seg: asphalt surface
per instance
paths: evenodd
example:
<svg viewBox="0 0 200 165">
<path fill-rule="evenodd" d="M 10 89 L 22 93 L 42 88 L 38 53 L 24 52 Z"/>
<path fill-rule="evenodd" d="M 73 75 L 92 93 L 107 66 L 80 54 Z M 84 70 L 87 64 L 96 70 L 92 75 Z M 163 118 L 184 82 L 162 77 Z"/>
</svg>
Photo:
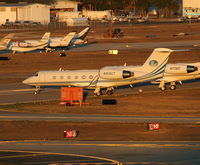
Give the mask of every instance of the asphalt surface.
<svg viewBox="0 0 200 165">
<path fill-rule="evenodd" d="M 150 123 L 159 122 L 163 122 L 192 123 L 200 123 L 200 118 L 196 117 L 165 117 L 151 116 L 153 117 L 146 116 L 148 117 L 142 116 L 131 116 L 103 115 L 76 115 L 66 114 L 68 115 L 62 114 L 43 114 L 29 113 L 9 112 L 4 111 L 0 111 L 0 121 L 27 121 L 25 120 L 32 121 L 57 121 L 86 122 L 124 122 L 129 123 L 148 122 L 152 122 Z"/>
<path fill-rule="evenodd" d="M 76 52 L 92 51 L 96 51 L 113 50 L 122 50 L 137 49 L 141 49 L 158 48 L 167 48 L 184 47 L 190 47 L 194 45 L 198 45 L 200 42 L 199 40 L 192 40 L 188 41 L 179 41 L 161 42 L 148 42 L 130 43 L 94 43 L 88 44 L 81 46 L 77 46 L 68 50 L 70 52 Z M 115 40 L 114 38 L 113 40 Z"/>
<path fill-rule="evenodd" d="M 178 164 L 187 165 L 200 165 L 200 159 L 199 157 L 200 153 L 200 142 L 101 142 L 97 141 L 93 142 L 73 142 L 73 140 L 66 140 L 64 141 L 55 141 L 47 142 L 43 141 L 31 142 L 0 142 L 0 163 L 11 163 L 18 164 L 16 163 L 25 164 L 59 164 L 59 163 L 63 165 L 64 163 L 71 164 L 118 164 L 119 162 L 128 165 L 152 164 L 159 165 L 163 164 L 166 165 L 180 165 Z"/>
</svg>

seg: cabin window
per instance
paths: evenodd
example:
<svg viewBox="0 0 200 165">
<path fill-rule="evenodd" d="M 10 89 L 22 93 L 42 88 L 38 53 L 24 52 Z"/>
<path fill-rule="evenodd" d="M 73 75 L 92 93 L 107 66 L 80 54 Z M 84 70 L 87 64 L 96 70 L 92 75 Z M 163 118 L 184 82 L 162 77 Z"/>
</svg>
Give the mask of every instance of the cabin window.
<svg viewBox="0 0 200 165">
<path fill-rule="evenodd" d="M 78 79 L 78 76 L 75 76 L 75 79 Z"/>
<path fill-rule="evenodd" d="M 0 12 L 5 12 L 6 11 L 5 8 L 1 7 L 0 8 Z"/>
<path fill-rule="evenodd" d="M 60 79 L 64 79 L 64 77 L 62 76 L 60 76 Z"/>
<path fill-rule="evenodd" d="M 51 77 L 54 79 L 56 79 L 56 76 Z"/>
<path fill-rule="evenodd" d="M 71 79 L 71 76 L 67 76 L 67 79 Z"/>
<path fill-rule="evenodd" d="M 89 79 L 93 79 L 93 76 L 91 75 L 90 74 Z"/>
<path fill-rule="evenodd" d="M 84 75 L 83 74 L 82 79 L 86 79 L 86 76 Z"/>
<path fill-rule="evenodd" d="M 11 10 L 11 12 L 16 12 L 16 8 L 12 7 Z"/>
</svg>

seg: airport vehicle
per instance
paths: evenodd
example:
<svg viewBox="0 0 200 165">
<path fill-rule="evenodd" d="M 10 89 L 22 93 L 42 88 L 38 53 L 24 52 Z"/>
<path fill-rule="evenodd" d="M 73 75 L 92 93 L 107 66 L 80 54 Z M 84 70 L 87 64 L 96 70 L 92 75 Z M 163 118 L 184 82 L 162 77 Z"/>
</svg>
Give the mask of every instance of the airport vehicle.
<svg viewBox="0 0 200 165">
<path fill-rule="evenodd" d="M 174 90 L 176 89 L 176 86 L 177 82 L 181 84 L 182 84 L 182 81 L 187 80 L 195 79 L 200 78 L 200 63 L 180 63 L 178 64 L 167 64 L 167 65 L 163 74 L 162 78 L 158 79 L 151 83 L 157 83 L 159 84 L 159 88 L 164 91 L 165 90 L 167 89 L 166 84 L 170 82 L 169 89 Z"/>
<path fill-rule="evenodd" d="M 197 8 L 187 8 L 182 10 L 186 17 L 190 19 L 191 18 L 199 18 L 200 16 L 200 10 Z"/>
<path fill-rule="evenodd" d="M 7 49 L 9 44 L 11 40 L 14 36 L 16 34 L 13 33 L 11 33 L 5 36 L 5 37 L 0 40 L 0 50 L 4 50 Z"/>
<path fill-rule="evenodd" d="M 104 38 L 120 38 L 124 36 L 124 35 L 123 31 L 119 28 L 116 28 L 112 29 L 108 29 L 106 33 L 104 34 Z"/>
<path fill-rule="evenodd" d="M 113 94 L 114 90 L 114 87 L 120 86 L 131 85 L 133 84 L 151 80 L 161 78 L 165 69 L 169 56 L 173 50 L 165 48 L 156 48 L 150 56 L 142 66 L 106 66 L 100 69 L 94 70 L 68 70 L 48 71 L 40 71 L 28 78 L 23 81 L 24 84 L 30 85 L 36 87 L 35 93 L 37 94 L 40 90 L 40 86 L 57 86 L 64 87 L 73 86 L 87 88 L 91 89 L 95 89 L 94 95 L 99 96 L 103 94 L 101 90 L 103 88 L 107 88 L 106 94 L 109 95 Z"/>
<path fill-rule="evenodd" d="M 70 44 L 71 40 L 72 40 L 76 33 L 77 32 L 72 32 L 68 33 L 65 37 L 51 37 L 49 41 L 48 47 L 51 48 L 59 48 L 57 47 L 62 48 L 67 48 Z"/>
<path fill-rule="evenodd" d="M 28 52 L 40 49 L 44 49 L 47 45 L 48 47 L 49 42 L 50 34 L 49 32 L 46 32 L 43 36 L 41 40 L 26 40 L 23 42 L 13 42 L 10 46 L 9 48 L 12 52 L 13 50 L 14 55 L 17 52 Z"/>
<path fill-rule="evenodd" d="M 74 36 L 71 42 L 71 45 L 76 45 L 88 43 L 87 42 L 85 39 L 90 29 L 90 27 L 87 27 L 80 32 Z"/>
</svg>

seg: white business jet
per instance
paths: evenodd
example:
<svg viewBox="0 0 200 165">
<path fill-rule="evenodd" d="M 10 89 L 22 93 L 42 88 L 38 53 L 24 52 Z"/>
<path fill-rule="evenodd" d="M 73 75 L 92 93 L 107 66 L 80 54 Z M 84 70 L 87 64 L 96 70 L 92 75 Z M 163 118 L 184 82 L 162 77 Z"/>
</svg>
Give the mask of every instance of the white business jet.
<svg viewBox="0 0 200 165">
<path fill-rule="evenodd" d="M 68 33 L 65 37 L 52 37 L 50 38 L 48 47 L 51 48 L 67 48 L 69 45 L 74 36 L 75 36 L 76 32 L 72 32 Z"/>
<path fill-rule="evenodd" d="M 40 71 L 23 81 L 23 83 L 29 85 L 36 87 L 35 95 L 39 92 L 41 86 L 52 86 L 69 87 L 73 86 L 86 88 L 95 89 L 94 95 L 98 96 L 102 94 L 101 89 L 103 88 L 107 88 L 106 94 L 111 95 L 114 91 L 114 87 L 121 86 L 130 85 L 159 78 L 162 76 L 170 54 L 172 51 L 171 49 L 163 48 L 158 48 L 154 50 L 150 56 L 142 66 L 107 66 L 97 70 L 70 70 L 48 71 Z"/>
<path fill-rule="evenodd" d="M 87 39 L 86 41 L 85 39 L 90 29 L 90 27 L 86 27 L 86 28 L 74 36 L 71 42 L 72 45 L 86 44 L 87 43 Z"/>
<path fill-rule="evenodd" d="M 163 74 L 163 77 L 151 83 L 157 83 L 159 84 L 159 88 L 164 91 L 165 90 L 167 89 L 166 84 L 170 82 L 169 89 L 174 90 L 176 89 L 177 82 L 181 84 L 182 84 L 182 81 L 186 80 L 190 80 L 200 78 L 200 63 L 180 63 L 178 64 L 167 64 L 167 65 Z"/>
<path fill-rule="evenodd" d="M 3 50 L 8 49 L 8 46 L 11 40 L 14 36 L 16 34 L 13 33 L 11 33 L 5 36 L 5 37 L 0 40 L 0 50 Z"/>
<path fill-rule="evenodd" d="M 12 52 L 13 50 L 13 53 L 20 52 L 28 52 L 36 50 L 44 49 L 49 44 L 50 32 L 46 32 L 42 38 L 41 40 L 26 40 L 23 42 L 12 42 L 12 43 L 9 48 Z"/>
</svg>

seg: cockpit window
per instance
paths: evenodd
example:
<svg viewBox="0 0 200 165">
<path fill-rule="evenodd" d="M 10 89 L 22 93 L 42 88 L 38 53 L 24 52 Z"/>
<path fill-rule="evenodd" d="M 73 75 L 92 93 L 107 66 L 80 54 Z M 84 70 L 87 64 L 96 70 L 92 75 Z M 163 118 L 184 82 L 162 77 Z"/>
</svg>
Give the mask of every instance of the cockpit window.
<svg viewBox="0 0 200 165">
<path fill-rule="evenodd" d="M 37 77 L 38 75 L 38 73 L 35 73 L 33 76 Z"/>
</svg>

